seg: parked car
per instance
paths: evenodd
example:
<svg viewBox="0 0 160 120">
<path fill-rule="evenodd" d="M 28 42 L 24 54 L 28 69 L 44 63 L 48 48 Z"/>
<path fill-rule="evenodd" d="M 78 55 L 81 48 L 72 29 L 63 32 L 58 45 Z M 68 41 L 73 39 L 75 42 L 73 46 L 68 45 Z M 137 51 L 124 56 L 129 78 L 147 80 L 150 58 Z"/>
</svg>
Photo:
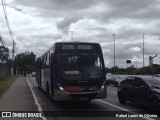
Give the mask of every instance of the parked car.
<svg viewBox="0 0 160 120">
<path fill-rule="evenodd" d="M 127 100 L 128 101 L 139 103 L 145 105 L 149 105 L 153 107 L 154 109 L 158 108 L 159 110 L 160 106 L 160 78 L 151 76 L 141 76 L 143 77 L 137 76 L 129 76 L 131 77 L 126 77 L 126 79 L 122 81 L 121 82 L 118 87 L 118 98 L 120 103 L 123 104 L 125 104 Z"/>
<path fill-rule="evenodd" d="M 35 77 L 36 76 L 36 72 L 32 72 L 32 77 Z"/>
<path fill-rule="evenodd" d="M 153 76 L 158 77 L 160 77 L 160 74 L 153 74 Z"/>
<path fill-rule="evenodd" d="M 111 84 L 116 86 L 117 87 L 122 79 L 123 78 L 117 75 L 107 75 L 106 77 L 106 81 L 107 85 L 110 85 Z"/>
</svg>

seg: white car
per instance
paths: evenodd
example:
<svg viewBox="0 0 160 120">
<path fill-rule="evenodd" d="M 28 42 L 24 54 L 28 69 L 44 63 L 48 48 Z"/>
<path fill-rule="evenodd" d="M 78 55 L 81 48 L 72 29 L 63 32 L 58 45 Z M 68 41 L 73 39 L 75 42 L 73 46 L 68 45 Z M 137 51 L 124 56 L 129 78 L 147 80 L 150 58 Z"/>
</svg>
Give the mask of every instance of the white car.
<svg viewBox="0 0 160 120">
<path fill-rule="evenodd" d="M 117 88 L 119 84 L 123 79 L 121 76 L 117 75 L 106 75 L 106 81 L 107 85 L 110 85 L 111 84 L 116 86 Z"/>
<path fill-rule="evenodd" d="M 36 72 L 32 72 L 32 77 L 35 77 L 36 76 Z"/>
</svg>

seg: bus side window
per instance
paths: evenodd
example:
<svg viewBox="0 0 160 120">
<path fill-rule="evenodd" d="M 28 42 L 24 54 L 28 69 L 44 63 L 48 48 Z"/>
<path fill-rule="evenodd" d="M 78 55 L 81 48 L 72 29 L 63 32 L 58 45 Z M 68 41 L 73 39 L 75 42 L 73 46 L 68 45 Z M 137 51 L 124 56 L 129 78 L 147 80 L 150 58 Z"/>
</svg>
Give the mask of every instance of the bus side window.
<svg viewBox="0 0 160 120">
<path fill-rule="evenodd" d="M 52 52 L 51 57 L 51 63 L 54 64 L 55 64 L 55 56 Z"/>
</svg>

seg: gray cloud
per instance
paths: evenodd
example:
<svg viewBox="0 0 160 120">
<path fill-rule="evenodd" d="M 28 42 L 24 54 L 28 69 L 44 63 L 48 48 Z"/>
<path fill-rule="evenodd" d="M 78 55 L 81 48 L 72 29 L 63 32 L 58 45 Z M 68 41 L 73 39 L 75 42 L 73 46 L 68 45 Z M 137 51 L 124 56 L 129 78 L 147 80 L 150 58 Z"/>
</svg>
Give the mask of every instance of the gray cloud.
<svg viewBox="0 0 160 120">
<path fill-rule="evenodd" d="M 86 0 L 88 1 L 84 0 L 66 0 L 68 1 L 64 0 L 44 0 L 46 1 L 42 0 L 33 0 L 35 1 L 29 0 L 22 0 L 24 1 L 15 0 L 16 3 L 27 6 L 36 7 L 45 9 L 58 10 L 62 11 L 67 10 L 67 11 L 70 10 L 68 11 L 73 10 L 78 10 L 85 9 L 91 6 L 96 4 L 97 2 L 97 0 Z"/>
<path fill-rule="evenodd" d="M 115 0 L 105 0 L 106 4 L 109 4 L 114 8 L 112 12 L 108 14 L 110 15 L 108 16 L 115 17 L 128 17 L 126 16 L 131 17 L 137 17 L 135 16 L 139 17 L 141 16 L 142 18 L 143 14 L 146 18 L 146 14 L 144 13 L 149 13 L 149 9 L 150 9 L 154 7 L 155 8 L 154 4 L 158 1 L 156 0 L 140 0 L 142 1 L 136 0 L 117 0 L 119 1 Z M 147 14 L 150 15 L 152 14 Z"/>
<path fill-rule="evenodd" d="M 80 19 L 79 16 L 70 16 L 66 18 L 64 18 L 61 22 L 60 20 L 57 24 L 58 29 L 60 29 L 65 33 L 67 33 L 69 30 L 69 26 L 74 23 L 78 21 Z"/>
<path fill-rule="evenodd" d="M 65 41 L 70 40 L 70 36 L 69 31 L 72 30 L 74 31 L 74 40 L 79 41 L 97 42 L 101 44 L 104 55 L 106 66 L 111 67 L 113 66 L 113 38 L 112 34 L 116 34 L 116 64 L 122 67 L 126 67 L 125 59 L 131 59 L 137 62 L 140 68 L 142 64 L 142 34 L 145 34 L 145 60 L 146 66 L 148 63 L 148 56 L 157 54 L 160 55 L 160 47 L 159 49 L 160 41 L 160 35 L 159 31 L 160 25 L 160 18 L 159 14 L 160 8 L 159 9 L 160 2 L 157 0 L 105 0 L 33 0 L 11 0 L 11 2 L 7 3 L 7 9 L 9 19 L 17 44 L 17 52 L 31 51 L 35 52 L 37 56 L 42 55 L 44 51 L 51 47 L 52 44 L 57 41 Z M 11 43 L 9 39 L 5 41 L 7 42 L 11 49 Z M 155 60 L 155 62 L 160 64 L 158 56 Z M 4 31 L 7 31 L 6 26 L 3 22 L 2 25 L 5 29 Z M 4 33 L 9 36 L 8 32 Z"/>
</svg>

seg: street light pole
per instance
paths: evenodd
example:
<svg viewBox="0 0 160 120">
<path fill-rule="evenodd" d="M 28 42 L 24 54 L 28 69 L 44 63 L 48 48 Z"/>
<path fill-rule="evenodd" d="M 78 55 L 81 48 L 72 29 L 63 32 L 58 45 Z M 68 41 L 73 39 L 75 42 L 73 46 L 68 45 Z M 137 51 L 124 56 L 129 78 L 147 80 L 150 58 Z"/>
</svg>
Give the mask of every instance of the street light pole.
<svg viewBox="0 0 160 120">
<path fill-rule="evenodd" d="M 73 41 L 73 32 L 75 31 L 70 31 L 72 35 L 71 36 L 71 41 Z"/>
<path fill-rule="evenodd" d="M 136 61 L 132 61 L 135 63 L 136 70 L 137 68 L 137 62 Z"/>
<path fill-rule="evenodd" d="M 115 73 L 115 34 L 113 34 L 114 47 L 114 75 Z"/>
<path fill-rule="evenodd" d="M 144 33 L 143 35 L 143 75 L 144 73 Z"/>
</svg>

